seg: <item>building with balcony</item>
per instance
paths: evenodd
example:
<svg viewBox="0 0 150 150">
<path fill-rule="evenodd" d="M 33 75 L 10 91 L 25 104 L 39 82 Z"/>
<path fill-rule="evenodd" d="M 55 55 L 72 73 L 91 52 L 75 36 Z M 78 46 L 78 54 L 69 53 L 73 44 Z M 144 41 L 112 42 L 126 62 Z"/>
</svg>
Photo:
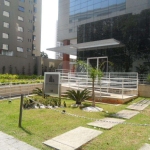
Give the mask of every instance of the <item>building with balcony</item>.
<svg viewBox="0 0 150 150">
<path fill-rule="evenodd" d="M 22 74 L 22 73 L 24 69 L 26 74 L 32 74 L 34 69 L 33 69 L 36 64 L 36 57 L 40 56 L 41 31 L 41 10 L 42 0 L 0 0 L 0 54 L 0 73 L 7 73 Z"/>
</svg>

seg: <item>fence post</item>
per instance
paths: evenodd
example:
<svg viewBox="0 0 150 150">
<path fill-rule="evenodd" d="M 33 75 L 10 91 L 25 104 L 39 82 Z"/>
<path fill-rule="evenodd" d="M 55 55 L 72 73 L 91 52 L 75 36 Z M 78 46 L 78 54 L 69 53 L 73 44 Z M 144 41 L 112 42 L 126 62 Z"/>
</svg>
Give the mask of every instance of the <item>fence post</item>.
<svg viewBox="0 0 150 150">
<path fill-rule="evenodd" d="M 11 95 L 12 90 L 11 92 L 12 85 L 11 87 L 11 81 L 9 85 L 10 85 L 10 100 L 11 98 L 12 93 Z"/>
<path fill-rule="evenodd" d="M 101 79 L 100 81 L 100 101 L 101 99 Z"/>
<path fill-rule="evenodd" d="M 138 94 L 138 72 L 137 74 L 137 96 Z"/>
<path fill-rule="evenodd" d="M 22 113 L 23 101 L 23 94 L 21 94 L 20 109 L 19 116 L 19 122 L 18 126 L 21 127 L 22 125 Z"/>
<path fill-rule="evenodd" d="M 124 88 L 124 79 L 122 79 L 122 100 L 123 100 Z"/>
</svg>

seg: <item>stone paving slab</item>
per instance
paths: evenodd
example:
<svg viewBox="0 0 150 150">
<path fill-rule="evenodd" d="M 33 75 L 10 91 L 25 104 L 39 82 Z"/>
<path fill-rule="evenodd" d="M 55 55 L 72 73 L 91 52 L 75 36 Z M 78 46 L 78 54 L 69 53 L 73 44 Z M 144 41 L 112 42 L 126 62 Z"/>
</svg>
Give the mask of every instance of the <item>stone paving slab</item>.
<svg viewBox="0 0 150 150">
<path fill-rule="evenodd" d="M 127 110 L 123 110 L 113 115 L 115 117 L 127 119 L 129 119 L 138 114 L 140 112 L 137 111 Z"/>
<path fill-rule="evenodd" d="M 32 146 L 31 146 L 28 144 L 24 142 L 18 140 L 12 136 L 6 134 L 0 131 L 0 150 L 40 150 L 36 148 Z"/>
<path fill-rule="evenodd" d="M 99 131 L 83 127 L 80 127 L 76 128 L 61 135 L 51 139 L 44 142 L 42 142 L 48 146 L 61 150 L 74 150 L 81 147 L 83 145 L 99 135 L 102 134 L 102 131 Z"/>
<path fill-rule="evenodd" d="M 139 111 L 144 110 L 149 104 L 150 106 L 150 100 L 142 100 L 137 103 L 133 103 L 135 104 L 130 105 L 127 107 L 128 109 L 139 110 Z"/>
<path fill-rule="evenodd" d="M 114 118 L 103 118 L 105 119 L 100 119 L 100 121 L 97 121 L 89 123 L 87 124 L 89 125 L 102 128 L 105 129 L 110 129 L 116 125 L 125 121 L 126 120 Z"/>
<path fill-rule="evenodd" d="M 139 150 L 150 150 L 150 144 L 145 143 Z"/>
</svg>

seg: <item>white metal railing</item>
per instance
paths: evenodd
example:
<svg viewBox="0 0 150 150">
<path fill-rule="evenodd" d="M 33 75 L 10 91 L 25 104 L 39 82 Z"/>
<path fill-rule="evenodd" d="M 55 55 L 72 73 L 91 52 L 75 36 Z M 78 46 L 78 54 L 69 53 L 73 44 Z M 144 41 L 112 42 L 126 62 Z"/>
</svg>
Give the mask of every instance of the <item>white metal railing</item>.
<svg viewBox="0 0 150 150">
<path fill-rule="evenodd" d="M 104 75 L 101 79 L 100 82 L 97 78 L 95 81 L 95 90 L 96 94 L 101 94 L 105 95 L 112 94 L 122 94 L 122 100 L 124 96 L 129 96 L 138 95 L 138 74 L 133 72 L 134 73 L 117 73 L 111 72 L 109 73 L 104 73 Z M 92 80 L 89 76 L 87 72 L 82 72 L 84 73 L 79 72 L 75 72 L 63 73 L 61 71 L 61 80 L 60 80 L 62 85 L 67 86 L 70 88 L 81 89 L 87 88 L 90 90 L 92 90 Z"/>
</svg>

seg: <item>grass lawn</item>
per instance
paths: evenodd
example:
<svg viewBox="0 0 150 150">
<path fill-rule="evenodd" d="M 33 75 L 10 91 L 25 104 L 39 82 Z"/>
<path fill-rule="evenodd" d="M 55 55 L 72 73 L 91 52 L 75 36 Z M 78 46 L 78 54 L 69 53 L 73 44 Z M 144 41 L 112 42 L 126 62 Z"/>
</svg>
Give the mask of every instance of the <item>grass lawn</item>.
<svg viewBox="0 0 150 150">
<path fill-rule="evenodd" d="M 92 128 L 86 124 L 93 121 L 87 119 L 70 116 L 55 111 L 50 109 L 37 109 L 23 110 L 22 128 L 18 128 L 19 109 L 20 101 L 18 100 L 13 100 L 12 103 L 8 103 L 8 101 L 0 101 L 0 130 L 17 138 L 18 139 L 23 141 L 42 150 L 49 150 L 52 149 L 42 144 L 44 141 L 52 138 L 66 132 L 79 126 L 87 127 Z M 116 126 L 110 130 L 96 129 L 104 132 L 102 134 L 82 147 L 82 150 L 136 150 L 140 148 L 144 143 L 150 143 L 150 140 L 148 140 L 150 137 L 150 126 L 145 126 L 125 125 L 121 124 Z M 86 117 L 99 119 L 108 116 L 105 112 L 85 112 L 77 108 L 70 108 L 69 105 L 75 102 L 70 100 L 64 100 L 67 104 L 68 108 L 65 108 L 66 112 L 76 114 L 82 116 L 86 116 Z M 144 111 L 127 121 L 125 122 L 134 123 L 138 123 L 143 124 L 145 123 L 150 124 L 150 105 Z M 96 104 L 110 113 L 114 113 L 124 109 L 129 105 L 133 103 L 141 100 L 143 98 L 137 98 L 137 99 L 127 104 L 117 106 L 106 104 Z M 63 108 L 59 108 L 60 111 Z M 62 102 L 63 104 L 63 99 Z"/>
</svg>

